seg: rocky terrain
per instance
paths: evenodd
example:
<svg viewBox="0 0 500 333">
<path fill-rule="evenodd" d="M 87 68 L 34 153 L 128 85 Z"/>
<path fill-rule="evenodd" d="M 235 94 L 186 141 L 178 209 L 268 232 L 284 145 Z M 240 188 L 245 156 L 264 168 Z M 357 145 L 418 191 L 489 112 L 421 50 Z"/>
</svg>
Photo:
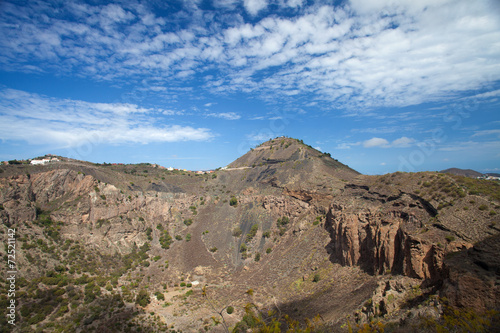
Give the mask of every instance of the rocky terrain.
<svg viewBox="0 0 500 333">
<path fill-rule="evenodd" d="M 312 331 L 375 331 L 383 327 L 387 331 L 437 331 L 450 327 L 491 331 L 498 327 L 499 277 L 500 185 L 496 182 L 434 172 L 397 173 L 380 176 L 364 176 L 297 139 L 277 138 L 260 145 L 221 170 L 208 174 L 165 170 L 149 164 L 123 165 L 94 164 L 60 157 L 61 161 L 43 165 L 14 164 L 0 167 L 0 202 L 1 236 L 4 240 L 2 274 L 8 276 L 8 229 L 15 229 L 16 293 L 15 328 L 6 315 L 0 319 L 1 331 L 32 332 L 215 332 L 259 330 L 275 325 L 298 332 L 309 325 Z M 2 279 L 1 306 L 8 307 L 10 282 Z"/>
</svg>

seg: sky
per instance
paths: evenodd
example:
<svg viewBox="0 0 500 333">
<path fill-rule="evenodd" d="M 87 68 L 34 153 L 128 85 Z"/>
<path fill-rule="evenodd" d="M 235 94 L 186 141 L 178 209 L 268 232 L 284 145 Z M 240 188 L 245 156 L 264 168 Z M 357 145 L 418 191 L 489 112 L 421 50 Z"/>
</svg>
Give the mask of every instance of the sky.
<svg viewBox="0 0 500 333">
<path fill-rule="evenodd" d="M 28 159 L 49 153 L 99 163 L 157 163 L 164 166 L 193 170 L 205 170 L 225 166 L 262 142 L 282 135 L 299 139 L 364 174 L 382 174 L 398 171 L 435 171 L 452 167 L 469 168 L 482 172 L 500 172 L 500 2 L 484 0 L 355 0 L 347 1 L 273 0 L 128 0 L 112 2 L 59 0 L 53 1 L 0 1 L 0 160 Z"/>
</svg>

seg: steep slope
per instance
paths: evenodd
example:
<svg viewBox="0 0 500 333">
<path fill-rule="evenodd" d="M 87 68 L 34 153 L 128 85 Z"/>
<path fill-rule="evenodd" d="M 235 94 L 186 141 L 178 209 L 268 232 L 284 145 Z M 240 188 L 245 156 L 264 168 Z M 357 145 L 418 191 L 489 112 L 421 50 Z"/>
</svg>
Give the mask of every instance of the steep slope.
<svg viewBox="0 0 500 333">
<path fill-rule="evenodd" d="M 32 330 L 81 332 L 96 331 L 160 331 L 180 329 L 186 332 L 201 330 L 223 332 L 221 313 L 227 325 L 234 326 L 243 318 L 245 304 L 252 302 L 261 310 L 272 309 L 300 320 L 320 314 L 327 329 L 338 330 L 348 314 L 361 323 L 374 315 L 398 321 L 426 310 L 435 316 L 429 296 L 441 294 L 460 307 L 465 301 L 480 305 L 477 310 L 496 307 L 495 262 L 475 252 L 492 253 L 489 238 L 498 236 L 500 192 L 496 183 L 436 173 L 398 173 L 381 176 L 364 176 L 295 139 L 278 138 L 262 144 L 217 173 L 201 175 L 163 170 L 150 165 L 101 165 L 65 159 L 61 163 L 42 166 L 18 165 L 0 167 L 0 214 L 3 236 L 7 237 L 8 229 L 16 229 L 17 301 L 16 328 L 19 332 Z M 484 281 L 481 291 L 491 287 L 492 292 L 479 294 L 483 301 L 465 297 L 475 281 Z M 8 284 L 2 283 L 2 305 L 8 306 Z M 448 255 L 457 251 L 465 258 L 463 266 Z M 463 278 L 475 265 L 481 269 L 470 278 Z M 234 313 L 220 312 L 229 305 L 234 306 Z M 0 324 L 2 328 L 11 328 L 5 318 Z"/>
</svg>

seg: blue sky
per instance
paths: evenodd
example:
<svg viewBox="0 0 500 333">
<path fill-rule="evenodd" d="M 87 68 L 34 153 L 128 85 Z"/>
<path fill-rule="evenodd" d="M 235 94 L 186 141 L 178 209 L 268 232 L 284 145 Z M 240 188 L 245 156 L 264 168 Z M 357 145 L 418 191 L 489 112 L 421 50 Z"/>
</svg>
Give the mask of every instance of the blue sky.
<svg viewBox="0 0 500 333">
<path fill-rule="evenodd" d="M 195 170 L 215 168 L 226 165 L 261 142 L 282 135 L 298 138 L 363 173 L 376 174 L 398 171 L 440 170 L 450 167 L 470 168 L 485 172 L 500 172 L 500 5 L 498 1 L 426 0 L 362 0 L 340 1 L 276 0 L 207 0 L 90 2 L 62 1 L 1 1 L 0 7 L 0 160 L 31 158 L 49 153 L 95 162 L 152 163 Z"/>
</svg>

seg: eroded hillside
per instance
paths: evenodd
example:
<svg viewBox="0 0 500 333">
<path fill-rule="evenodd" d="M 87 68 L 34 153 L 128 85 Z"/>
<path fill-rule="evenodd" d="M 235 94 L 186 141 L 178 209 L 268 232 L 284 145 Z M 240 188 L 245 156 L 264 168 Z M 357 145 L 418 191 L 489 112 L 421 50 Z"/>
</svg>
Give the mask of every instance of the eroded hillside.
<svg viewBox="0 0 500 333">
<path fill-rule="evenodd" d="M 499 215 L 499 185 L 492 182 L 472 181 L 463 177 L 434 173 L 398 173 L 381 176 L 364 176 L 295 139 L 277 138 L 259 146 L 229 165 L 227 169 L 204 175 L 162 170 L 149 165 L 99 165 L 66 159 L 59 163 L 43 166 L 18 165 L 0 167 L 0 214 L 3 236 L 7 240 L 7 229 L 16 229 L 17 293 L 16 331 L 118 332 L 155 331 L 226 331 L 225 325 L 243 331 L 253 323 L 243 320 L 245 304 L 252 303 L 260 310 L 275 309 L 277 316 L 287 314 L 300 321 L 320 315 L 322 319 L 317 325 L 329 330 L 344 330 L 347 317 L 360 324 L 376 317 L 384 321 L 396 320 L 404 325 L 413 325 L 420 314 L 438 321 L 443 308 L 441 297 L 446 297 L 453 306 L 473 305 L 477 312 L 498 308 L 498 263 L 492 256 L 498 249 Z M 7 306 L 7 285 L 3 282 L 2 303 Z M 3 317 L 2 328 L 12 328 Z M 470 288 L 483 291 L 474 295 Z M 6 257 L 7 246 L 2 253 Z"/>
</svg>

